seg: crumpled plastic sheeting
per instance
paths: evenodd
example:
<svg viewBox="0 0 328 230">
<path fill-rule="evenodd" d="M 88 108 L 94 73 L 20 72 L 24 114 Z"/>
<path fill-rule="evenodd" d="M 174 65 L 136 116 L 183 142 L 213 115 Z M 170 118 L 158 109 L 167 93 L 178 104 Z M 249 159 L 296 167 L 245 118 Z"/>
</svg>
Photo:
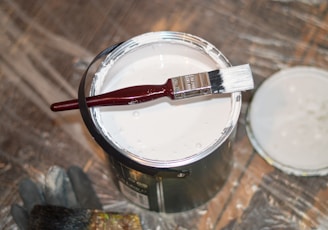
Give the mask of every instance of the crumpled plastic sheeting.
<svg viewBox="0 0 328 230">
<path fill-rule="evenodd" d="M 293 184 L 284 179 L 285 175 L 277 171 L 266 176 L 259 189 L 253 196 L 249 206 L 244 212 L 240 218 L 231 222 L 225 229 L 305 229 L 309 229 L 310 226 L 313 229 L 326 229 L 328 226 L 326 221 L 315 217 L 300 210 L 304 210 L 308 211 L 312 209 L 312 204 L 314 197 L 309 193 L 302 190 L 301 184 L 309 182 L 310 178 L 299 178 L 300 180 Z M 312 192 L 322 189 L 327 187 L 327 182 L 323 179 L 320 183 L 316 184 Z M 312 212 L 317 212 L 315 216 L 320 216 L 324 218 L 324 213 L 316 209 Z"/>
</svg>

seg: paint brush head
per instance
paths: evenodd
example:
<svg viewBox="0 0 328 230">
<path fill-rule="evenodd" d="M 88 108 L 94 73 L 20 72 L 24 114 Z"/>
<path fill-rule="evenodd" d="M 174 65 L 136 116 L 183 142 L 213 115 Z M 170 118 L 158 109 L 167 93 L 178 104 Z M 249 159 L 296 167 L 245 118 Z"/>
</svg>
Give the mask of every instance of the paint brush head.
<svg viewBox="0 0 328 230">
<path fill-rule="evenodd" d="M 72 209 L 63 207 L 47 205 L 36 205 L 32 210 L 30 215 L 29 224 L 29 229 L 35 229 L 70 230 L 77 229 L 81 230 L 104 229 L 113 229 L 136 230 L 140 230 L 142 229 L 140 221 L 138 216 L 134 214 L 126 214 L 112 213 L 104 212 L 99 210 L 77 209 Z"/>
<path fill-rule="evenodd" d="M 215 71 L 210 72 L 209 75 L 213 93 L 228 93 L 239 92 L 253 89 L 254 87 L 254 83 L 251 69 L 248 63 L 244 65 L 235 66 L 231 67 L 222 69 Z"/>
</svg>

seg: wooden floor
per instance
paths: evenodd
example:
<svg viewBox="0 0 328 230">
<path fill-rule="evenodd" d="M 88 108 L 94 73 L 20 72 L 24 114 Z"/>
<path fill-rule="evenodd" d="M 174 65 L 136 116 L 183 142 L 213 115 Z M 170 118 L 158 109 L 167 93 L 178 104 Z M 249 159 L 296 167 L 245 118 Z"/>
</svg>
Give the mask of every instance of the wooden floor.
<svg viewBox="0 0 328 230">
<path fill-rule="evenodd" d="M 83 167 L 92 180 L 106 210 L 123 211 L 133 211 L 141 216 L 145 229 L 328 229 L 328 177 L 298 177 L 285 174 L 266 163 L 256 152 L 251 145 L 245 131 L 245 114 L 252 92 L 243 94 L 243 110 L 240 118 L 238 131 L 233 153 L 234 165 L 227 183 L 221 191 L 206 205 L 190 212 L 171 215 L 152 213 L 138 209 L 124 199 L 114 186 L 102 151 L 94 142 L 85 128 L 78 111 L 63 113 L 52 113 L 48 108 L 52 102 L 75 97 L 81 76 L 87 65 L 99 51 L 110 45 L 149 31 L 170 30 L 190 33 L 204 38 L 220 49 L 229 59 L 233 65 L 251 63 L 257 86 L 272 74 L 287 67 L 301 65 L 312 66 L 328 69 L 328 5 L 326 0 L 309 0 L 297 1 L 289 0 L 247 1 L 237 0 L 229 1 L 193 0 L 187 1 L 171 0 L 167 1 L 117 0 L 72 1 L 56 0 L 51 1 L 1 0 L 0 5 L 0 194 L 0 229 L 15 229 L 15 225 L 9 213 L 10 205 L 21 201 L 17 191 L 17 185 L 22 178 L 29 176 L 34 180 L 41 182 L 48 168 L 53 165 L 67 167 L 73 164 Z"/>
</svg>

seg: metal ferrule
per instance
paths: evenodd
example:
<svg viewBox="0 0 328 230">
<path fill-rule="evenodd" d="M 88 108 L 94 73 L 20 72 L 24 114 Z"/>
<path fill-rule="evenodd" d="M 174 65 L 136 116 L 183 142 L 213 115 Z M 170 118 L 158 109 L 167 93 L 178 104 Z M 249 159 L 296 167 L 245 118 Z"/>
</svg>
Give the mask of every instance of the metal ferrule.
<svg viewBox="0 0 328 230">
<path fill-rule="evenodd" d="M 208 73 L 197 73 L 199 74 L 194 74 L 177 77 L 172 78 L 173 90 L 174 99 L 181 99 L 186 98 L 203 95 L 212 94 L 211 85 Z"/>
</svg>

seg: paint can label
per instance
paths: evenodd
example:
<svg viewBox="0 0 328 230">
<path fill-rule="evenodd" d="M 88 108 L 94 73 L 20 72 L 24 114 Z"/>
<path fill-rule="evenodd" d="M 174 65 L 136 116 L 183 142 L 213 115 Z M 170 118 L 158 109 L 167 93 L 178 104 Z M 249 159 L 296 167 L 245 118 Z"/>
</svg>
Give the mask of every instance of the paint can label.
<svg viewBox="0 0 328 230">
<path fill-rule="evenodd" d="M 128 199 L 137 205 L 146 209 L 153 209 L 154 204 L 153 204 L 153 199 L 151 199 L 152 194 L 154 195 L 152 191 L 156 188 L 156 179 L 151 176 L 130 168 L 120 162 L 115 160 L 114 158 L 110 158 L 116 176 L 118 180 L 118 186 L 123 195 Z"/>
<path fill-rule="evenodd" d="M 135 189 L 130 188 L 131 184 L 130 186 L 126 185 L 121 181 L 119 181 L 119 186 L 121 191 L 123 195 L 134 203 L 144 208 L 149 209 L 149 207 L 150 209 L 148 196 L 140 192 L 138 192 L 136 191 L 140 189 L 137 187 L 133 188 Z"/>
</svg>

